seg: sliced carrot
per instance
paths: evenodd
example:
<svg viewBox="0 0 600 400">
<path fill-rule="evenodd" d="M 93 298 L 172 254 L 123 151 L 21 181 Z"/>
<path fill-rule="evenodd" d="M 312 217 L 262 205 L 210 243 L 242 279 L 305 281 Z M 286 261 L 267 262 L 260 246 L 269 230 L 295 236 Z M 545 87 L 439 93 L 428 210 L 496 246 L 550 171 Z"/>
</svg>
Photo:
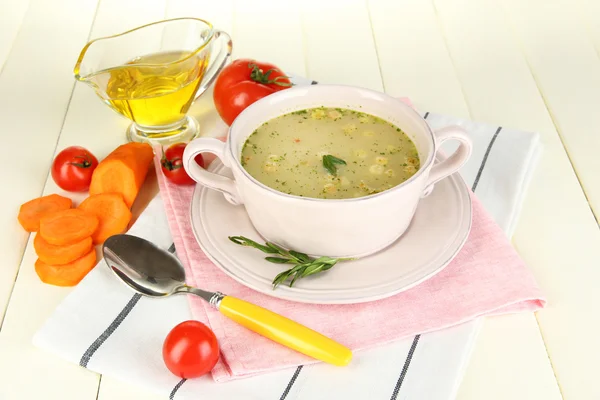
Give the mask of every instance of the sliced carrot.
<svg viewBox="0 0 600 400">
<path fill-rule="evenodd" d="M 55 212 L 43 217 L 40 221 L 40 225 L 39 234 L 49 243 L 55 245 L 65 245 L 74 243 L 82 240 L 87 237 L 91 236 L 97 228 L 99 224 L 98 218 L 94 215 L 79 209 L 69 209 Z"/>
<path fill-rule="evenodd" d="M 19 222 L 26 231 L 31 232 L 37 232 L 39 229 L 40 219 L 47 214 L 62 210 L 68 209 L 72 207 L 72 200 L 68 198 L 55 194 L 52 194 L 31 200 L 21 205 L 18 217 Z"/>
<path fill-rule="evenodd" d="M 122 195 L 117 193 L 103 193 L 90 196 L 81 203 L 78 208 L 89 213 L 97 216 L 99 220 L 99 224 L 92 236 L 94 244 L 103 243 L 107 238 L 113 235 L 123 233 L 126 229 L 132 217 L 132 213 L 123 199 Z"/>
<path fill-rule="evenodd" d="M 83 256 L 70 263 L 62 265 L 47 264 L 39 259 L 35 262 L 35 270 L 42 282 L 53 285 L 60 286 L 74 286 L 82 280 L 86 276 L 88 272 L 92 270 L 96 264 L 96 254 L 95 249 L 93 249 Z"/>
<path fill-rule="evenodd" d="M 77 242 L 61 246 L 53 245 L 44 240 L 40 234 L 37 234 L 34 239 L 33 243 L 36 253 L 41 261 L 47 264 L 60 265 L 72 262 L 86 254 L 92 249 L 93 242 L 91 237 L 87 237 Z"/>
<path fill-rule="evenodd" d="M 146 143 L 136 143 L 132 142 L 120 146 L 102 160 L 96 168 L 93 173 L 89 191 L 90 195 L 105 193 L 120 193 L 130 209 L 134 201 L 137 196 L 146 176 L 153 158 L 153 151 L 151 146 Z"/>
</svg>

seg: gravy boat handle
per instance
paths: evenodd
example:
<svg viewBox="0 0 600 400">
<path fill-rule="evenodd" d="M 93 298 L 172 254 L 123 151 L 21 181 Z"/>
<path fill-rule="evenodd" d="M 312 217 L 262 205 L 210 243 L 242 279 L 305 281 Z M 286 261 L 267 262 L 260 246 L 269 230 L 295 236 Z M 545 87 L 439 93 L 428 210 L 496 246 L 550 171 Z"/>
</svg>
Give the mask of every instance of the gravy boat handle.
<svg viewBox="0 0 600 400">
<path fill-rule="evenodd" d="M 221 45 L 219 52 L 215 57 L 205 74 L 201 84 L 195 96 L 195 102 L 215 80 L 218 74 L 223 68 L 229 59 L 232 53 L 232 39 L 225 31 L 215 30 L 211 45 L 211 46 L 220 41 Z"/>
</svg>

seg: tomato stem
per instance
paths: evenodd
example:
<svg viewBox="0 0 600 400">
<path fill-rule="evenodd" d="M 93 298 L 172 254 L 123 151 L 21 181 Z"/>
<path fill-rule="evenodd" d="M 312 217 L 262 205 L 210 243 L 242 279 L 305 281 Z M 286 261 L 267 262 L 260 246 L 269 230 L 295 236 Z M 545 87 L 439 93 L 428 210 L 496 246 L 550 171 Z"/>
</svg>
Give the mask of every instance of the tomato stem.
<svg viewBox="0 0 600 400">
<path fill-rule="evenodd" d="M 167 170 L 172 171 L 178 169 L 182 167 L 182 164 L 174 164 L 175 161 L 179 161 L 182 159 L 179 157 L 174 158 L 171 160 L 167 159 L 164 150 L 165 149 L 161 147 L 162 153 L 161 162 L 162 166 L 166 168 Z"/>
<path fill-rule="evenodd" d="M 88 155 L 86 154 L 82 155 L 75 156 L 72 158 L 79 158 L 83 159 L 83 162 L 78 163 L 76 162 L 71 162 L 68 164 L 73 165 L 82 168 L 87 168 L 91 167 L 92 164 L 91 163 Z"/>
<path fill-rule="evenodd" d="M 260 69 L 257 64 L 253 63 L 249 63 L 247 67 L 252 69 L 250 76 L 253 81 L 264 84 L 275 84 L 281 86 L 286 86 L 288 87 L 294 84 L 287 82 L 281 82 L 278 80 L 285 79 L 290 79 L 286 76 L 279 76 L 269 81 L 269 77 L 273 71 L 277 69 L 271 69 L 265 72 Z"/>
</svg>

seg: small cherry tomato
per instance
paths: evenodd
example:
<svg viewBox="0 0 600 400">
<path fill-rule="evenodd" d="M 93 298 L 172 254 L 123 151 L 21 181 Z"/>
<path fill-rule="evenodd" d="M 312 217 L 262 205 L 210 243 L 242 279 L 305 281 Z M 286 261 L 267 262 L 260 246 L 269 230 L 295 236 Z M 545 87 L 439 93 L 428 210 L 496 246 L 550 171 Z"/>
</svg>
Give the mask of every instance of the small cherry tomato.
<svg viewBox="0 0 600 400">
<path fill-rule="evenodd" d="M 164 152 L 161 160 L 162 172 L 169 180 L 177 184 L 184 185 L 188 185 L 195 184 L 195 181 L 188 175 L 183 166 L 182 158 L 186 145 L 185 143 L 177 143 L 172 145 Z M 198 154 L 194 159 L 204 169 L 204 161 L 202 154 Z"/>
<path fill-rule="evenodd" d="M 205 325 L 198 321 L 189 320 L 181 323 L 176 326 L 170 331 L 165 340 L 163 346 L 163 359 L 168 369 L 176 376 L 187 379 L 201 376 L 212 370 L 219 358 L 219 348 L 217 339 L 213 332 Z"/>
<path fill-rule="evenodd" d="M 70 146 L 58 153 L 53 162 L 51 169 L 51 174 L 53 179 L 60 188 L 67 191 L 80 192 L 88 190 L 89 188 L 93 172 L 98 164 L 97 158 L 85 148 L 78 146 Z"/>
</svg>

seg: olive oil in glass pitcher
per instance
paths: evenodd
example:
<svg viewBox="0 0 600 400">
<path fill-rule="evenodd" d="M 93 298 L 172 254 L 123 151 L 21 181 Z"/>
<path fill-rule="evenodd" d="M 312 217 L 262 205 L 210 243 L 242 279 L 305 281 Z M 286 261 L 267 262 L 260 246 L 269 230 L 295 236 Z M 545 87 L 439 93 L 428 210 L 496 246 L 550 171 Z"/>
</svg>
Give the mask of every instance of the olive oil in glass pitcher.
<svg viewBox="0 0 600 400">
<path fill-rule="evenodd" d="M 166 143 L 187 142 L 197 136 L 199 131 L 198 121 L 187 114 L 192 104 L 212 83 L 231 55 L 232 43 L 228 34 L 214 29 L 209 22 L 194 18 L 178 18 L 149 24 L 117 35 L 95 39 L 86 45 L 80 55 L 74 70 L 77 79 L 90 85 L 101 99 L 115 111 L 132 121 L 127 131 L 128 141 Z M 211 62 L 215 42 L 220 45 Z"/>
</svg>

